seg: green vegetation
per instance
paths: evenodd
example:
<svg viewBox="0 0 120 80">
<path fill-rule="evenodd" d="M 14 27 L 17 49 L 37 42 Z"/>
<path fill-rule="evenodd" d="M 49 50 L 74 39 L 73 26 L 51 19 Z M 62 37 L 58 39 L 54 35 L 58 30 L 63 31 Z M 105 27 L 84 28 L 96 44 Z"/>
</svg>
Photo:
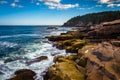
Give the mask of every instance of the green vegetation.
<svg viewBox="0 0 120 80">
<path fill-rule="evenodd" d="M 80 22 L 84 23 L 85 25 L 92 24 L 90 25 L 94 24 L 98 24 L 104 22 L 111 21 L 115 20 L 120 19 L 120 11 L 107 11 L 105 12 L 94 13 L 83 15 L 84 16 L 79 16 L 72 18 L 65 23 L 64 26 L 75 26 L 76 24 L 80 24 Z"/>
</svg>

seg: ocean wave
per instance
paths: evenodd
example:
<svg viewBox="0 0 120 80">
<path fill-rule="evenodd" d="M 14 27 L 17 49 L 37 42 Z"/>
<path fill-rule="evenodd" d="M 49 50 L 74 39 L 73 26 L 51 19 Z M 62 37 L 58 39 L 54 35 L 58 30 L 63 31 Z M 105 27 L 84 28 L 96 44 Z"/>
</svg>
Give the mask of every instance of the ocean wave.
<svg viewBox="0 0 120 80">
<path fill-rule="evenodd" d="M 36 72 L 37 73 L 36 78 L 36 80 L 43 80 L 43 76 L 44 72 L 48 69 L 48 67 L 52 65 L 53 63 L 54 56 L 53 55 L 57 56 L 58 55 L 64 55 L 62 56 L 66 55 L 66 54 L 65 50 L 60 50 L 54 47 L 52 47 L 52 44 L 46 41 L 42 37 L 54 35 L 58 35 L 63 32 L 66 32 L 67 31 L 65 27 L 65 29 L 60 28 L 62 29 L 59 29 L 53 32 L 54 31 L 43 32 L 40 34 L 34 34 L 36 33 L 31 34 L 27 33 L 29 34 L 21 34 L 23 33 L 19 34 L 15 35 L 16 34 L 12 35 L 9 35 L 9 34 L 5 36 L 0 36 L 0 38 L 1 40 L 4 39 L 5 37 L 5 39 L 9 38 L 13 39 L 11 38 L 32 37 L 39 37 L 42 39 L 35 39 L 30 43 L 24 43 L 26 44 L 22 43 L 23 42 L 19 43 L 18 45 L 17 43 L 4 41 L 4 42 L 1 41 L 0 43 L 0 48 L 3 48 L 5 51 L 6 52 L 8 48 L 13 48 L 12 51 L 15 52 L 18 54 L 14 54 L 13 55 L 11 51 L 11 54 L 9 51 L 8 49 L 8 54 L 9 52 L 10 54 L 9 56 L 7 56 L 3 57 L 3 61 L 0 61 L 0 65 L 1 64 L 4 66 L 0 66 L 0 70 L 1 72 L 5 72 L 2 79 L 5 80 L 10 77 L 14 76 L 13 74 L 16 70 L 21 69 L 30 69 Z M 31 64 L 32 65 L 27 65 L 26 62 L 27 61 L 40 57 L 41 56 L 47 56 L 48 58 L 49 59 L 45 60 Z M 6 58 L 7 57 L 8 60 L 8 58 L 12 58 L 14 60 L 6 63 L 2 62 L 6 60 Z M 23 52 L 23 54 L 19 54 L 18 53 L 20 53 L 17 51 L 21 51 L 20 52 L 21 53 Z M 17 47 L 20 49 L 13 49 Z M 23 45 L 22 47 L 21 43 L 23 44 Z M 26 39 L 29 41 L 28 39 L 30 38 Z M 23 39 L 22 41 L 24 41 Z"/>
<path fill-rule="evenodd" d="M 23 57 L 28 58 L 28 60 L 31 60 L 41 56 L 47 56 L 48 58 L 49 59 L 45 60 L 29 65 L 25 65 L 27 64 L 24 62 L 28 61 L 25 59 L 20 59 L 10 62 L 3 64 L 4 66 L 2 67 L 0 67 L 0 71 L 2 72 L 6 71 L 5 72 L 3 76 L 3 80 L 5 80 L 5 79 L 10 77 L 14 75 L 13 74 L 16 70 L 20 69 L 24 69 L 24 68 L 33 70 L 34 71 L 37 73 L 36 78 L 35 80 L 43 80 L 43 72 L 45 72 L 49 66 L 51 66 L 53 63 L 53 58 L 55 57 L 50 54 L 55 53 L 60 53 L 60 55 L 65 55 L 65 53 L 66 55 L 65 50 L 59 50 L 56 48 L 51 46 L 53 45 L 49 43 L 44 43 L 40 42 L 42 43 L 37 43 L 25 45 L 27 46 L 23 48 L 25 49 L 24 50 L 29 52 L 27 52 L 28 53 L 22 55 Z M 34 52 L 34 50 L 32 51 L 32 49 L 36 49 Z M 30 50 L 31 50 L 30 53 L 29 50 Z M 5 70 L 4 68 L 5 67 Z"/>
<path fill-rule="evenodd" d="M 7 47 L 11 48 L 17 46 L 18 44 L 17 43 L 5 42 L 0 42 L 0 47 Z"/>
<path fill-rule="evenodd" d="M 17 35 L 12 35 L 0 36 L 1 39 L 5 38 L 18 37 L 25 37 L 26 36 L 33 37 L 37 36 L 36 37 L 41 35 L 39 34 L 19 34 Z"/>
</svg>

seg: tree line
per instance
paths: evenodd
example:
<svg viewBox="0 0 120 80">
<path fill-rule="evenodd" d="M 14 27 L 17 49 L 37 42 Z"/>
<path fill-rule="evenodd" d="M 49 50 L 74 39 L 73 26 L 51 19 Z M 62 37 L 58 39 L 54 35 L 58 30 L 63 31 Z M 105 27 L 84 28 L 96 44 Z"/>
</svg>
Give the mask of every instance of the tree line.
<svg viewBox="0 0 120 80">
<path fill-rule="evenodd" d="M 74 17 L 67 21 L 67 23 L 76 23 L 82 21 L 80 22 L 86 23 L 91 22 L 93 24 L 98 24 L 104 22 L 111 21 L 115 20 L 120 19 L 120 11 L 107 11 L 105 12 L 93 13 L 80 16 L 78 16 Z"/>
</svg>

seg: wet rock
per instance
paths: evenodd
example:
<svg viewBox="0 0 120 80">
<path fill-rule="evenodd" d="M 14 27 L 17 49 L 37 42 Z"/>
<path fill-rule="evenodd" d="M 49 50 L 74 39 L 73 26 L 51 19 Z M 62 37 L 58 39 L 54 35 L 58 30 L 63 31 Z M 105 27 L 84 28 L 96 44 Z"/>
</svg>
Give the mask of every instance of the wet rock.
<svg viewBox="0 0 120 80">
<path fill-rule="evenodd" d="M 15 60 L 11 58 L 8 58 L 3 62 L 6 63 L 10 62 L 15 61 Z"/>
<path fill-rule="evenodd" d="M 50 54 L 52 55 L 53 56 L 60 54 L 60 52 L 55 52 Z"/>
<path fill-rule="evenodd" d="M 34 77 L 36 74 L 36 73 L 31 70 L 27 69 L 22 69 L 15 72 L 16 77 L 15 75 L 13 78 L 9 79 L 6 80 L 35 80 Z"/>
<path fill-rule="evenodd" d="M 4 73 L 0 71 L 0 74 L 4 74 Z"/>
<path fill-rule="evenodd" d="M 34 59 L 25 63 L 28 65 L 30 65 L 34 63 L 40 62 L 40 61 L 48 59 L 48 57 L 46 56 L 41 56 L 39 57 Z"/>
</svg>

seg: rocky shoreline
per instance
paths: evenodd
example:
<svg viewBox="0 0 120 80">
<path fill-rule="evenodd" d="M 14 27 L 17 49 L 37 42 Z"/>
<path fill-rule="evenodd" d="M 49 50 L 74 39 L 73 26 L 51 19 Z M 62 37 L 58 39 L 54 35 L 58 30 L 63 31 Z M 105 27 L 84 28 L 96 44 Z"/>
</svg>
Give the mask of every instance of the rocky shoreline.
<svg viewBox="0 0 120 80">
<path fill-rule="evenodd" d="M 47 37 L 49 41 L 51 41 L 53 42 L 53 46 L 57 47 L 59 49 L 65 49 L 67 53 L 71 53 L 71 55 L 65 56 L 55 56 L 54 60 L 55 64 L 51 66 L 50 67 L 44 76 L 44 80 L 120 80 L 120 20 L 117 20 L 117 23 L 115 23 L 116 21 L 103 23 L 98 25 L 92 26 L 85 28 L 80 29 L 73 31 L 69 31 L 66 33 L 61 33 L 61 35 L 57 36 L 53 36 Z M 7 80 L 34 80 L 35 73 L 33 71 L 24 69 L 23 70 L 19 70 L 15 72 L 15 77 Z M 40 58 L 38 58 L 34 60 L 28 63 L 30 63 L 30 64 L 35 62 L 38 61 L 36 62 L 43 60 Z M 43 59 L 47 59 L 48 58 L 43 56 Z M 41 60 L 36 60 L 39 59 Z"/>
<path fill-rule="evenodd" d="M 44 77 L 44 80 L 97 80 L 120 80 L 120 58 L 119 60 L 120 54 L 120 20 L 115 20 L 117 21 L 110 22 L 106 22 L 106 23 L 93 26 L 92 26 L 88 28 L 81 29 L 74 31 L 70 31 L 66 33 L 62 33 L 61 35 L 57 36 L 48 37 L 48 40 L 55 42 L 55 46 L 60 49 L 65 49 L 66 51 L 71 53 L 71 55 L 67 56 L 58 56 L 54 58 L 54 60 L 55 64 L 51 66 L 48 70 L 48 71 Z M 74 53 L 77 55 L 72 55 L 72 53 Z M 118 21 L 117 22 L 117 23 L 114 22 Z"/>
</svg>

